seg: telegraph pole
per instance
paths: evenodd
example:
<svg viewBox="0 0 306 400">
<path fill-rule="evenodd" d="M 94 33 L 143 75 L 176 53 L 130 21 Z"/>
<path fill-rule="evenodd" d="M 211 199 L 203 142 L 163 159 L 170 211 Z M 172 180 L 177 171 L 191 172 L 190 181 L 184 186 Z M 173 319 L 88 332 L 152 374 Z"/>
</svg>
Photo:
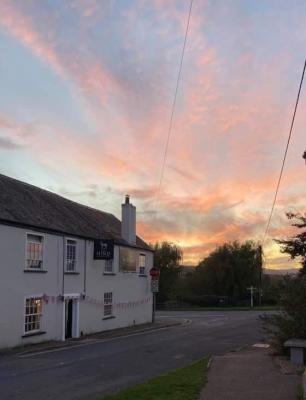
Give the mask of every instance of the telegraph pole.
<svg viewBox="0 0 306 400">
<path fill-rule="evenodd" d="M 251 295 L 250 300 L 250 304 L 252 309 L 253 307 L 253 294 L 255 289 L 256 288 L 252 286 L 246 289 L 250 291 L 250 297 Z"/>
<path fill-rule="evenodd" d="M 262 246 L 260 245 L 258 249 L 259 257 L 259 261 L 258 259 L 259 265 L 259 303 L 258 301 L 259 306 L 261 306 L 262 288 L 262 264 L 263 266 L 262 259 Z"/>
</svg>

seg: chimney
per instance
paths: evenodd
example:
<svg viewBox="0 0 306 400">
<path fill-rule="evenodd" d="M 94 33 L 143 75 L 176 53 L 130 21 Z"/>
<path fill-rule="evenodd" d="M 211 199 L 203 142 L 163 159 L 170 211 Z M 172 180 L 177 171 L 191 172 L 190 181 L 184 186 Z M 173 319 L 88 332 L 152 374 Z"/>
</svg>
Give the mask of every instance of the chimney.
<svg viewBox="0 0 306 400">
<path fill-rule="evenodd" d="M 136 207 L 131 204 L 130 201 L 130 196 L 126 194 L 125 198 L 125 202 L 122 206 L 122 213 L 121 234 L 122 238 L 126 240 L 127 242 L 131 244 L 135 244 L 136 242 Z"/>
</svg>

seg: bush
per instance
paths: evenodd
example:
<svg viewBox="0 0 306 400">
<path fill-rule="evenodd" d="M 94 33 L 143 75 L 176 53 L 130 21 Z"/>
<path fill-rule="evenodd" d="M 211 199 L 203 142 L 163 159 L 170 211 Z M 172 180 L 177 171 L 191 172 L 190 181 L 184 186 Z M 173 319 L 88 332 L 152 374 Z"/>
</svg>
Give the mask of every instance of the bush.
<svg viewBox="0 0 306 400">
<path fill-rule="evenodd" d="M 186 303 L 193 306 L 209 307 L 220 306 L 225 306 L 229 305 L 230 302 L 228 297 L 227 296 L 207 295 L 188 295 L 184 296 L 178 297 L 178 301 L 186 304 Z"/>
<path fill-rule="evenodd" d="M 264 330 L 269 336 L 272 345 L 277 351 L 281 352 L 285 351 L 283 345 L 286 340 L 293 338 L 306 339 L 306 277 L 292 277 L 286 276 L 281 283 L 280 294 L 280 312 L 272 315 L 267 315 L 260 317 L 263 323 Z"/>
</svg>

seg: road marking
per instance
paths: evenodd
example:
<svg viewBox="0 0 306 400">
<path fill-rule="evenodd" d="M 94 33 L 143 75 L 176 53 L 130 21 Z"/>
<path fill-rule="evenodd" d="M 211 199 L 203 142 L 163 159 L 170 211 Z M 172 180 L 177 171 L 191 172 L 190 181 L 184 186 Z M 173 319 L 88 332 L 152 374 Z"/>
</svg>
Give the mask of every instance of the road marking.
<svg viewBox="0 0 306 400">
<path fill-rule="evenodd" d="M 270 346 L 269 344 L 261 343 L 255 343 L 257 344 L 253 344 L 252 347 L 259 348 L 269 348 Z"/>
<path fill-rule="evenodd" d="M 185 355 L 181 354 L 173 356 L 174 359 L 181 359 L 185 357 Z"/>
</svg>

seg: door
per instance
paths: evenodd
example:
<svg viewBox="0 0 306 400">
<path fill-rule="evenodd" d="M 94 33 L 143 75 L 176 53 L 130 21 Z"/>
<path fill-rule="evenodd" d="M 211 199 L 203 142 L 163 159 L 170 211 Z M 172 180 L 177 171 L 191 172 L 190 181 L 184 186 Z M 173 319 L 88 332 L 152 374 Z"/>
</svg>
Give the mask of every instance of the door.
<svg viewBox="0 0 306 400">
<path fill-rule="evenodd" d="M 72 299 L 68 299 L 66 300 L 65 301 L 65 339 L 70 338 L 72 337 L 72 333 L 73 315 L 73 301 Z"/>
</svg>

